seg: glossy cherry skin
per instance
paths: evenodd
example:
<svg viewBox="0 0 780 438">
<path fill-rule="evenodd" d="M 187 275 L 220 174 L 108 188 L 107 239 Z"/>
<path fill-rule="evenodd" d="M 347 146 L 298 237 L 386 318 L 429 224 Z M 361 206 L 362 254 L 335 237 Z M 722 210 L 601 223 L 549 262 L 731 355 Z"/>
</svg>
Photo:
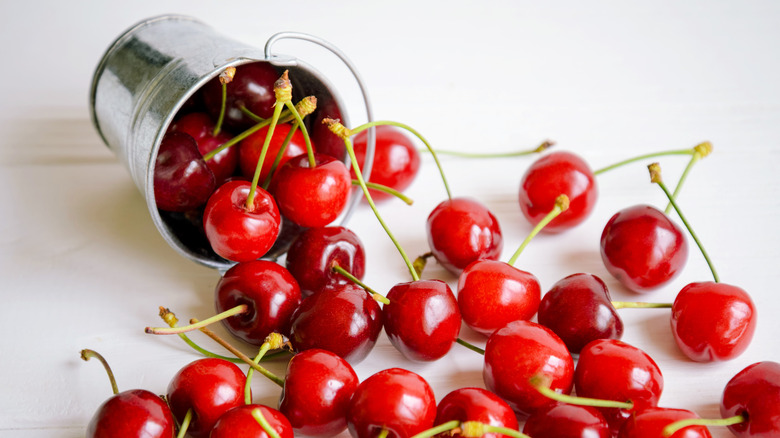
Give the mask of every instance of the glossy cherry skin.
<svg viewBox="0 0 780 438">
<path fill-rule="evenodd" d="M 483 376 L 486 388 L 507 401 L 514 411 L 521 415 L 526 416 L 552 402 L 539 392 L 528 380 L 538 376 L 547 380 L 551 389 L 568 395 L 572 390 L 574 371 L 574 362 L 564 343 L 549 329 L 531 321 L 519 320 L 510 323 L 493 333 L 488 339 L 485 349 Z"/>
<path fill-rule="evenodd" d="M 346 416 L 350 401 L 359 383 L 358 376 L 348 362 L 334 353 L 320 349 L 311 349 L 296 354 L 289 362 L 286 373 L 284 387 L 278 409 L 289 419 L 296 434 L 319 437 L 328 437 L 337 435 L 346 429 Z"/>
<path fill-rule="evenodd" d="M 472 199 L 464 198 L 452 198 L 444 201 L 437 205 L 427 218 L 426 225 L 426 233 L 430 249 L 437 261 L 451 273 L 458 275 L 470 264 L 477 260 L 496 260 L 500 257 L 503 246 L 503 239 L 501 230 L 497 219 L 484 205 Z"/>
<path fill-rule="evenodd" d="M 386 186 L 402 192 L 408 188 L 416 177 L 419 171 L 421 161 L 419 152 L 408 136 L 399 128 L 387 125 L 376 126 L 376 136 L 373 163 L 368 181 Z M 368 136 L 368 129 L 355 135 L 353 139 L 353 146 L 358 165 L 363 170 L 367 148 Z M 368 189 L 373 200 L 378 202 L 391 198 L 392 195 L 373 189 Z"/>
<path fill-rule="evenodd" d="M 738 415 L 745 417 L 747 421 L 729 426 L 730 431 L 740 438 L 768 438 L 780 436 L 780 363 L 772 361 L 764 361 L 749 365 L 734 376 L 727 384 L 724 389 L 720 405 L 720 411 L 723 418 L 727 418 Z"/>
<path fill-rule="evenodd" d="M 215 424 L 208 438 L 232 438 L 236 437 L 245 438 L 272 438 L 257 421 L 252 414 L 255 409 L 259 409 L 263 417 L 268 423 L 271 428 L 278 434 L 280 438 L 294 438 L 293 428 L 287 418 L 278 411 L 272 408 L 263 405 L 253 404 L 236 407 L 224 413 Z"/>
<path fill-rule="evenodd" d="M 167 391 L 167 400 L 176 419 L 181 423 L 188 410 L 192 409 L 194 414 L 187 433 L 196 438 L 207 437 L 216 422 L 224 413 L 233 408 L 244 404 L 244 389 L 246 377 L 238 366 L 226 360 L 214 358 L 206 358 L 191 362 L 178 371 L 169 384 Z"/>
<path fill-rule="evenodd" d="M 432 427 L 436 416 L 436 404 L 434 394 L 429 384 L 420 376 L 408 370 L 397 368 L 390 368 L 376 373 L 361 382 L 354 394 L 348 410 L 347 421 L 349 432 L 355 438 L 375 438 L 384 428 L 388 429 L 388 438 L 404 438 L 413 436 Z"/>
<path fill-rule="evenodd" d="M 575 226 L 586 220 L 594 208 L 598 195 L 598 191 L 594 174 L 587 163 L 580 157 L 572 153 L 564 151 L 556 151 L 542 156 L 529 166 L 521 180 L 519 195 L 519 201 L 522 213 L 534 225 L 538 224 L 554 207 L 556 198 L 561 194 L 565 194 L 569 197 L 570 203 L 569 208 L 554 219 L 543 228 L 542 232 L 553 233 L 562 232 Z"/>
<path fill-rule="evenodd" d="M 457 298 L 463 321 L 472 329 L 487 336 L 515 320 L 529 320 L 536 314 L 541 298 L 541 290 L 538 279 L 532 274 L 518 269 L 504 262 L 489 260 L 478 260 L 466 267 L 459 277 Z"/>
<path fill-rule="evenodd" d="M 741 288 L 723 283 L 705 282 L 697 282 L 686 285 L 678 294 L 674 301 L 670 320 L 673 334 L 679 348 L 690 359 L 701 362 L 719 361 L 732 359 L 743 353 L 749 345 L 753 337 L 757 323 L 756 308 L 750 296 Z"/>
<path fill-rule="evenodd" d="M 205 155 L 233 138 L 231 134 L 223 130 L 218 134 L 214 135 L 215 124 L 207 113 L 195 112 L 183 116 L 174 122 L 169 129 L 169 131 L 183 132 L 195 138 L 200 154 Z M 217 187 L 234 175 L 238 165 L 238 147 L 228 147 L 215 155 L 205 163 L 213 170 Z"/>
<path fill-rule="evenodd" d="M 633 409 L 606 408 L 599 408 L 613 430 L 617 430 L 632 414 L 657 405 L 663 389 L 663 378 L 660 368 L 648 354 L 636 347 L 617 339 L 598 339 L 587 344 L 580 353 L 574 375 L 575 388 L 577 396 L 624 402 L 629 401 L 633 403 Z"/>
<path fill-rule="evenodd" d="M 383 306 L 383 317 L 385 331 L 392 345 L 408 359 L 416 361 L 434 361 L 447 354 L 460 334 L 461 318 L 456 298 L 447 283 L 439 280 L 419 280 L 414 282 L 399 283 L 392 287 L 386 296 L 390 303 Z"/>
<path fill-rule="evenodd" d="M 265 126 L 243 140 L 238 144 L 239 152 L 239 168 L 242 175 L 250 180 L 254 177 L 256 169 L 269 128 Z M 259 179 L 260 185 L 264 182 L 269 174 L 276 157 L 292 127 L 289 123 L 283 123 L 275 126 L 263 163 Z M 306 152 L 305 140 L 301 131 L 297 130 L 293 135 L 283 154 L 278 166 L 282 166 L 289 160 Z"/>
<path fill-rule="evenodd" d="M 595 275 L 583 273 L 576 273 L 556 282 L 553 286 L 543 297 L 540 304 L 537 317 L 539 323 L 549 328 L 561 338 L 572 353 L 579 353 L 586 344 L 596 339 L 621 339 L 623 332 L 623 323 L 613 304 L 607 287 L 603 281 Z"/>
<path fill-rule="evenodd" d="M 254 260 L 263 256 L 273 245 L 279 235 L 281 224 L 281 217 L 273 197 L 266 191 L 257 186 L 252 210 L 246 208 L 246 201 L 252 186 L 248 181 L 229 181 L 217 189 L 209 200 L 204 211 L 204 228 L 207 238 L 213 249 L 218 255 L 226 259 L 237 262 Z"/>
<path fill-rule="evenodd" d="M 236 67 L 236 71 L 233 79 L 226 87 L 226 93 L 225 124 L 243 130 L 256 123 L 239 108 L 243 106 L 259 117 L 266 119 L 272 116 L 276 99 L 274 92 L 274 84 L 281 75 L 269 62 L 255 62 Z M 203 98 L 210 115 L 216 120 L 219 114 L 222 102 L 222 86 L 217 76 L 203 86 Z"/>
<path fill-rule="evenodd" d="M 677 409 L 656 407 L 654 408 L 648 408 L 636 413 L 627 420 L 620 429 L 618 434 L 618 438 L 652 438 L 665 437 L 663 431 L 665 427 L 678 421 L 690 419 L 699 419 L 698 415 L 691 411 L 683 409 Z M 665 438 L 710 438 L 711 435 L 706 426 L 687 426 L 670 435 Z"/>
<path fill-rule="evenodd" d="M 382 312 L 378 303 L 363 289 L 354 285 L 348 284 L 326 288 L 311 296 L 304 298 L 293 316 L 290 331 L 290 342 L 297 353 L 314 348 L 321 348 L 332 352 L 343 358 L 353 365 L 364 359 L 373 348 L 382 329 Z"/>
<path fill-rule="evenodd" d="M 515 413 L 504 400 L 493 393 L 484 389 L 475 387 L 467 387 L 454 390 L 441 399 L 438 405 L 436 418 L 434 424 L 438 425 L 456 420 L 461 422 L 476 421 L 488 425 L 513 429 L 517 430 L 519 426 Z M 486 433 L 481 438 L 503 438 L 504 434 Z M 456 437 L 464 437 L 461 433 L 454 432 L 451 436 Z"/>
<path fill-rule="evenodd" d="M 248 305 L 248 312 L 230 317 L 222 321 L 227 330 L 235 336 L 253 345 L 262 345 L 266 337 L 273 332 L 288 335 L 290 321 L 293 313 L 300 304 L 302 297 L 296 281 L 284 267 L 272 261 L 260 260 L 237 263 L 228 270 L 218 282 L 215 292 L 215 307 L 218 314 L 242 304 Z"/>
<path fill-rule="evenodd" d="M 175 421 L 170 409 L 163 399 L 148 390 L 135 389 L 121 392 L 112 396 L 103 403 L 94 414 L 87 427 L 86 437 L 93 438 L 173 438 L 175 434 Z"/>
<path fill-rule="evenodd" d="M 522 432 L 534 438 L 612 438 L 612 432 L 603 416 L 596 408 L 564 403 L 554 403 L 536 411 L 527 418 Z"/>
<path fill-rule="evenodd" d="M 155 160 L 154 173 L 154 194 L 157 207 L 162 210 L 174 212 L 182 212 L 194 209 L 206 203 L 216 187 L 216 180 L 214 174 L 203 159 L 193 138 L 185 133 L 166 133 L 161 143 Z"/>
<path fill-rule="evenodd" d="M 309 159 L 307 154 L 303 154 L 289 160 L 277 170 L 270 191 L 274 196 L 281 213 L 290 220 L 304 227 L 322 227 L 328 225 L 341 215 L 348 203 L 351 186 L 351 179 L 345 164 L 330 156 L 323 154 L 314 154 L 316 167 L 310 167 Z"/>
<path fill-rule="evenodd" d="M 619 211 L 607 223 L 602 233 L 600 245 L 601 256 L 607 270 L 628 289 L 641 293 L 654 290 L 667 284 L 679 274 L 687 261 L 688 245 L 682 229 L 660 210 L 648 205 L 637 205 Z"/>
</svg>

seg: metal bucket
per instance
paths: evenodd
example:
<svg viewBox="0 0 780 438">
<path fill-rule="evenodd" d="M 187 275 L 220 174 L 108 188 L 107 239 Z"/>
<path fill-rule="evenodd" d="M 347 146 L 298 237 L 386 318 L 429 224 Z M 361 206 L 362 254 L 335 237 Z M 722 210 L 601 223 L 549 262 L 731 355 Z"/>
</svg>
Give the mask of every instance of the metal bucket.
<svg viewBox="0 0 780 438">
<path fill-rule="evenodd" d="M 294 33 L 282 33 L 272 36 L 266 44 L 264 51 L 226 37 L 200 21 L 187 16 L 165 15 L 144 20 L 125 31 L 109 47 L 95 70 L 90 93 L 91 115 L 94 126 L 106 144 L 120 159 L 129 170 L 133 180 L 144 196 L 155 226 L 168 244 L 183 256 L 202 264 L 224 271 L 234 263 L 215 254 L 206 240 L 192 226 L 186 218 L 159 211 L 155 202 L 153 185 L 155 160 L 162 139 L 178 111 L 195 92 L 227 67 L 262 61 L 288 70 L 295 91 L 307 95 L 315 95 L 320 103 L 335 102 L 341 113 L 343 123 L 348 126 L 347 111 L 332 85 L 319 72 L 296 58 L 271 54 L 271 47 L 277 40 L 287 38 L 301 39 L 321 45 L 337 55 L 347 66 L 355 77 L 363 95 L 367 117 L 370 122 L 372 115 L 367 93 L 360 77 L 353 65 L 338 49 L 326 42 L 310 35 Z M 364 174 L 370 173 L 375 143 L 374 134 L 370 131 Z M 339 221 L 345 224 L 361 197 L 357 193 Z M 283 253 L 287 245 L 280 243 L 266 257 L 273 258 Z"/>
</svg>

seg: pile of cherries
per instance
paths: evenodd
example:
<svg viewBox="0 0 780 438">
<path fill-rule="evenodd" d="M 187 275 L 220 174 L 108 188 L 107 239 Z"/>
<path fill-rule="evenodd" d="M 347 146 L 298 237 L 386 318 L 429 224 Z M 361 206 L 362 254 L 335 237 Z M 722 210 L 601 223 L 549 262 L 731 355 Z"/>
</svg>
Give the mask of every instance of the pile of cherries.
<svg viewBox="0 0 780 438">
<path fill-rule="evenodd" d="M 589 273 L 571 273 L 543 294 L 536 276 L 513 266 L 516 259 L 537 232 L 562 233 L 585 221 L 598 199 L 597 176 L 613 167 L 593 171 L 582 157 L 565 151 L 545 152 L 550 142 L 533 151 L 543 154 L 529 166 L 519 185 L 519 206 L 534 228 L 508 262 L 498 261 L 504 246 L 500 225 L 493 214 L 476 200 L 452 196 L 443 170 L 438 166 L 448 196 L 429 215 L 425 226 L 431 252 L 412 260 L 393 236 L 375 204 L 392 196 L 401 197 L 420 169 L 420 155 L 409 134 L 423 141 L 437 164 L 436 152 L 418 132 L 398 122 L 373 122 L 351 129 L 341 125 L 337 107 L 316 108 L 316 96 L 305 97 L 293 106 L 289 77 L 268 63 L 256 62 L 230 70 L 211 81 L 179 112 L 160 146 L 155 168 L 155 198 L 160 211 L 188 219 L 219 256 L 234 263 L 215 286 L 215 317 L 181 326 L 166 308 L 160 313 L 169 327 L 147 328 L 150 333 L 178 334 L 205 356 L 184 366 L 172 379 L 164 399 L 142 390 L 117 392 L 98 409 L 88 428 L 89 437 L 208 437 L 332 437 L 346 430 L 355 438 L 422 438 L 440 435 L 471 437 L 708 437 L 707 424 L 723 424 L 739 437 L 780 437 L 780 364 L 770 361 L 749 365 L 726 384 L 721 402 L 722 419 L 704 420 L 689 410 L 658 407 L 664 378 L 656 362 L 643 350 L 620 340 L 624 329 L 618 310 L 623 307 L 671 307 L 670 330 L 681 351 L 693 361 L 707 362 L 734 359 L 748 347 L 756 327 L 756 311 L 750 296 L 741 288 L 721 282 L 705 251 L 661 177 L 658 165 L 650 166 L 652 180 L 668 195 L 671 204 L 666 212 L 649 205 L 636 205 L 617 212 L 605 225 L 601 238 L 601 255 L 608 272 L 627 288 L 640 294 L 668 285 L 682 270 L 689 256 L 688 235 L 694 240 L 712 269 L 714 280 L 691 283 L 681 290 L 672 304 L 613 302 L 603 280 Z M 433 361 L 444 357 L 457 342 L 482 355 L 484 387 L 457 388 L 437 402 L 425 378 L 400 366 L 381 370 L 360 382 L 352 367 L 371 353 L 382 329 L 394 347 L 411 361 Z M 347 227 L 333 224 L 347 206 L 356 184 L 409 268 L 411 281 L 401 281 L 383 295 L 364 283 L 365 252 L 359 237 Z M 253 404 L 249 381 L 256 370 L 282 387 L 277 407 Z M 236 354 L 222 358 L 194 344 L 185 333 L 200 329 Z M 219 320 L 237 341 L 259 347 L 258 356 L 251 360 L 207 328 Z M 428 257 L 459 277 L 455 291 L 443 280 L 421 278 Z M 260 365 L 269 350 L 292 356 L 282 379 Z M 376 150 L 369 182 L 362 174 L 369 128 L 376 128 Z M 463 323 L 486 338 L 484 350 L 458 337 Z M 711 152 L 709 142 L 687 150 L 665 152 L 691 155 L 691 165 Z M 278 244 L 287 249 L 283 260 L 263 258 Z M 689 233 L 670 217 L 672 207 Z M 666 154 L 655 153 L 616 165 Z M 250 366 L 245 374 L 236 362 Z"/>
</svg>

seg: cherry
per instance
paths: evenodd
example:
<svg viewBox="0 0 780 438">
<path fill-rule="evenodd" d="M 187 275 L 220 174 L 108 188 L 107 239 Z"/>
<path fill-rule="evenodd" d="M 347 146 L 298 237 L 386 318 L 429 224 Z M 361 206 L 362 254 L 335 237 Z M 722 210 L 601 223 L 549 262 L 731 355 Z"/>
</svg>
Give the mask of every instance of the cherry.
<svg viewBox="0 0 780 438">
<path fill-rule="evenodd" d="M 188 415 L 192 415 L 187 432 L 195 438 L 206 437 L 217 421 L 225 412 L 244 403 L 244 389 L 246 377 L 238 366 L 225 360 L 213 358 L 205 358 L 197 360 L 186 365 L 175 374 L 168 386 L 167 398 L 175 418 L 181 423 Z"/>
<path fill-rule="evenodd" d="M 240 129 L 253 125 L 255 121 L 240 108 L 245 108 L 258 117 L 267 119 L 271 117 L 275 101 L 274 84 L 279 77 L 279 73 L 269 62 L 254 62 L 238 66 L 231 82 L 227 84 L 224 122 L 229 126 Z M 204 102 L 213 118 L 217 118 L 221 110 L 223 86 L 216 76 L 202 88 Z"/>
<path fill-rule="evenodd" d="M 541 300 L 538 311 L 538 322 L 549 328 L 560 337 L 571 353 L 579 353 L 586 344 L 595 339 L 620 339 L 623 332 L 623 323 L 612 302 L 606 284 L 597 276 L 584 273 L 578 273 L 566 277 L 556 282 Z"/>
<path fill-rule="evenodd" d="M 436 417 L 436 406 L 434 394 L 429 384 L 419 374 L 400 368 L 390 368 L 378 372 L 365 379 L 357 388 L 350 403 L 347 415 L 347 423 L 350 434 L 355 438 L 375 438 L 385 429 L 388 438 L 402 438 L 409 437 L 431 428 Z"/>
<path fill-rule="evenodd" d="M 287 253 L 285 262 L 287 268 L 298 281 L 304 296 L 308 296 L 328 286 L 343 285 L 351 283 L 345 277 L 332 271 L 332 266 L 337 265 L 349 272 L 358 279 L 362 279 L 365 272 L 365 252 L 362 242 L 354 232 L 344 226 L 331 226 L 327 227 L 310 228 L 304 231 L 293 241 Z"/>
<path fill-rule="evenodd" d="M 628 401 L 633 406 L 629 409 L 608 408 L 599 408 L 611 427 L 617 430 L 632 413 L 641 411 L 647 408 L 657 406 L 663 387 L 663 376 L 657 364 L 648 354 L 638 348 L 617 339 L 598 339 L 587 344 L 580 353 L 574 375 L 574 382 L 577 396 L 623 402 Z"/>
<path fill-rule="evenodd" d="M 270 126 L 265 126 L 250 135 L 239 143 L 239 167 L 242 173 L 246 178 L 253 179 Z M 283 144 L 292 129 L 292 125 L 286 123 L 276 124 L 264 159 L 259 177 L 260 182 L 266 180 L 271 170 L 273 163 Z M 297 130 L 292 136 L 278 165 L 282 166 L 289 160 L 306 152 L 305 139 L 301 131 Z"/>
<path fill-rule="evenodd" d="M 226 183 L 216 190 L 207 203 L 204 213 L 204 229 L 209 242 L 216 253 L 226 259 L 238 262 L 253 260 L 263 256 L 273 245 L 280 231 L 281 219 L 277 206 L 272 196 L 262 188 L 256 187 L 254 200 L 251 206 L 246 205 L 252 187 L 249 182 L 237 180 Z"/>
<path fill-rule="evenodd" d="M 477 260 L 496 260 L 500 257 L 503 246 L 503 238 L 497 218 L 484 206 L 475 200 L 466 198 L 453 198 L 444 201 L 437 205 L 427 218 L 426 227 L 427 239 L 433 255 L 440 264 L 453 274 L 458 275 L 471 263 Z"/>
<path fill-rule="evenodd" d="M 548 224 L 543 230 L 550 233 L 561 232 L 577 225 L 585 220 L 589 216 L 595 205 L 598 194 L 594 173 L 583 159 L 572 153 L 564 151 L 557 151 L 542 156 L 529 166 L 521 180 L 519 195 L 519 200 L 522 213 L 533 224 L 537 224 L 553 208 L 556 197 L 564 193 L 570 198 L 570 208 Z"/>
<path fill-rule="evenodd" d="M 279 404 L 279 410 L 289 419 L 296 434 L 308 436 L 328 437 L 337 435 L 346 429 L 346 415 L 350 400 L 359 383 L 358 376 L 348 362 L 332 352 L 320 349 L 311 349 L 296 354 L 289 362 L 286 373 L 283 392 Z"/>
<path fill-rule="evenodd" d="M 209 435 L 209 438 L 229 438 L 236 437 L 245 438 L 294 438 L 293 428 L 287 418 L 278 411 L 266 406 L 254 404 L 248 404 L 233 408 L 223 414 L 215 424 Z M 266 423 L 279 437 L 275 437 L 268 433 L 255 417 L 255 411 L 259 411 Z"/>
<path fill-rule="evenodd" d="M 403 131 L 396 127 L 388 125 L 375 126 L 375 144 L 374 157 L 368 182 L 379 184 L 389 187 L 401 192 L 408 188 L 415 179 L 420 167 L 420 155 L 415 146 L 410 139 Z M 353 146 L 358 165 L 363 169 L 367 148 L 368 130 L 357 133 L 353 140 Z M 369 189 L 373 200 L 377 202 L 388 199 L 392 196 L 377 190 Z"/>
<path fill-rule="evenodd" d="M 334 99 L 318 101 L 318 109 L 314 116 L 310 132 L 312 142 L 316 147 L 317 152 L 329 155 L 342 162 L 346 162 L 347 152 L 343 140 L 332 132 L 324 121 L 327 119 L 339 120 L 343 118 L 341 111 Z"/>
<path fill-rule="evenodd" d="M 197 144 L 199 152 L 203 155 L 205 155 L 231 139 L 232 135 L 224 131 L 217 134 L 214 133 L 215 125 L 211 118 L 208 114 L 201 112 L 196 112 L 187 114 L 178 119 L 170 126 L 169 131 L 180 132 L 188 134 L 194 138 Z M 217 187 L 234 175 L 238 165 L 238 148 L 226 148 L 215 155 L 205 162 L 214 173 L 216 180 Z"/>
<path fill-rule="evenodd" d="M 687 261 L 688 245 L 682 229 L 660 210 L 648 205 L 637 205 L 618 211 L 607 223 L 602 233 L 600 246 L 602 259 L 607 270 L 626 287 L 633 291 L 641 293 L 653 290 L 667 284 L 679 274 Z"/>
<path fill-rule="evenodd" d="M 518 422 L 514 413 L 507 403 L 495 394 L 482 388 L 467 387 L 454 390 L 441 399 L 438 405 L 436 417 L 434 424 L 439 425 L 455 420 L 462 422 L 475 421 L 488 425 L 518 430 Z M 501 438 L 505 435 L 493 433 L 485 433 L 481 438 Z M 464 437 L 463 433 L 452 432 L 452 437 Z"/>
<path fill-rule="evenodd" d="M 550 329 L 530 321 L 518 320 L 512 322 L 494 332 L 488 339 L 485 349 L 483 376 L 486 388 L 507 401 L 514 411 L 521 415 L 527 415 L 551 402 L 548 398 L 538 392 L 529 380 L 534 376 L 543 376 L 548 382 L 551 390 L 569 394 L 572 388 L 574 375 L 574 362 L 564 343 Z"/>
<path fill-rule="evenodd" d="M 155 201 L 158 208 L 165 211 L 182 212 L 196 208 L 206 203 L 215 188 L 216 182 L 214 174 L 203 159 L 193 138 L 185 133 L 173 132 L 165 135 L 161 143 L 155 160 L 154 173 L 154 191 Z"/>
<path fill-rule="evenodd" d="M 379 304 L 360 287 L 350 284 L 330 286 L 304 299 L 293 315 L 290 330 L 290 341 L 295 351 L 300 352 L 314 348 L 321 348 L 332 352 L 343 358 L 352 364 L 362 361 L 373 348 L 382 329 L 382 312 Z"/>
<path fill-rule="evenodd" d="M 588 406 L 582 406 L 564 403 L 554 403 L 536 411 L 528 417 L 522 431 L 534 438 L 608 438 L 612 436 L 609 426 L 603 416 L 596 408 Z"/>
<path fill-rule="evenodd" d="M 249 307 L 247 312 L 224 319 L 223 323 L 228 331 L 237 337 L 251 344 L 260 345 L 264 343 L 267 336 L 273 332 L 288 333 L 291 316 L 301 302 L 301 293 L 296 281 L 285 268 L 274 262 L 262 260 L 255 260 L 236 264 L 228 270 L 218 282 L 215 292 L 215 309 L 220 313 L 244 303 Z"/>
<path fill-rule="evenodd" d="M 656 438 L 660 437 L 671 438 L 708 438 L 712 437 L 706 427 L 702 426 L 689 426 L 679 430 L 669 435 L 664 434 L 665 427 L 675 422 L 682 420 L 700 418 L 693 412 L 688 410 L 682 409 L 651 407 L 638 412 L 631 416 L 623 425 L 620 429 L 618 434 L 618 438 Z"/>
<path fill-rule="evenodd" d="M 432 361 L 440 358 L 447 354 L 458 337 L 461 325 L 461 319 L 456 298 L 447 283 L 439 280 L 419 280 L 397 284 L 391 288 L 387 295 L 388 303 L 383 306 L 384 329 L 391 343 L 407 358 L 417 361 Z"/>
<path fill-rule="evenodd" d="M 721 415 L 725 418 L 740 416 L 742 421 L 728 426 L 731 432 L 741 438 L 767 438 L 780 436 L 780 363 L 769 361 L 764 361 L 751 364 L 732 377 L 724 389 L 720 405 Z"/>
<path fill-rule="evenodd" d="M 322 227 L 331 223 L 342 213 L 348 202 L 351 186 L 351 179 L 345 164 L 330 156 L 322 154 L 314 154 L 315 167 L 312 167 L 307 154 L 303 154 L 289 160 L 279 168 L 274 177 L 270 190 L 277 202 L 281 213 L 290 220 L 304 227 Z"/>
</svg>

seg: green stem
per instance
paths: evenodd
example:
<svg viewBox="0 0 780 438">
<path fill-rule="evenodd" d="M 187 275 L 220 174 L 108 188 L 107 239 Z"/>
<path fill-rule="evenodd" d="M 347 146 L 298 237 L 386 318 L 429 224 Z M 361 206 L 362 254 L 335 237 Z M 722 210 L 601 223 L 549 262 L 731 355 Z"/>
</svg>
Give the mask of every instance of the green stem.
<svg viewBox="0 0 780 438">
<path fill-rule="evenodd" d="M 389 431 L 388 429 L 383 427 L 379 434 L 376 438 L 387 438 L 388 434 L 389 436 Z"/>
<path fill-rule="evenodd" d="M 185 437 L 194 413 L 192 408 L 187 410 L 185 417 L 184 417 L 180 426 L 179 431 L 176 438 L 183 438 Z"/>
<path fill-rule="evenodd" d="M 563 194 L 556 199 L 554 208 L 536 225 L 509 260 L 507 264 L 513 266 L 517 259 L 524 249 L 537 234 L 550 222 L 562 212 L 568 209 L 569 201 L 568 197 Z"/>
<path fill-rule="evenodd" d="M 508 436 L 515 438 L 531 438 L 531 437 L 517 430 L 505 427 L 499 426 L 495 426 L 487 424 L 484 424 L 482 430 L 486 433 L 502 434 Z"/>
<path fill-rule="evenodd" d="M 352 274 L 339 265 L 335 263 L 331 268 L 332 271 L 341 275 L 345 277 L 353 283 L 360 287 L 364 289 L 371 295 L 373 299 L 384 304 L 388 304 L 390 303 L 389 299 L 375 291 Z"/>
<path fill-rule="evenodd" d="M 475 153 L 456 151 L 438 149 L 436 152 L 440 155 L 447 155 L 465 158 L 470 158 L 479 159 L 484 158 L 488 159 L 493 158 L 507 158 L 530 155 L 542 152 L 555 144 L 555 143 L 549 140 L 546 140 L 538 146 L 532 149 L 502 153 Z M 428 148 L 419 150 L 422 152 L 428 152 Z"/>
<path fill-rule="evenodd" d="M 247 373 L 247 376 L 244 390 L 245 404 L 248 405 L 252 403 L 251 396 L 251 383 L 254 372 L 254 368 L 250 368 Z M 253 364 L 258 364 L 265 355 L 270 349 L 271 345 L 269 342 L 264 342 L 261 346 L 256 356 L 253 360 Z"/>
<path fill-rule="evenodd" d="M 245 304 L 241 304 L 197 323 L 181 327 L 146 327 L 144 332 L 151 334 L 177 334 L 197 330 L 215 322 L 220 321 L 232 316 L 248 312 L 248 306 Z"/>
<path fill-rule="evenodd" d="M 219 115 L 213 131 L 213 136 L 217 137 L 216 136 L 220 134 L 223 123 L 226 110 L 227 88 L 227 83 L 221 81 L 221 105 Z"/>
<path fill-rule="evenodd" d="M 672 194 L 672 198 L 676 200 L 681 190 L 682 186 L 691 170 L 696 163 L 701 159 L 701 155 L 697 153 L 694 153 L 688 163 L 680 177 L 676 186 Z M 670 201 L 664 211 L 668 215 L 669 215 L 673 207 Z"/>
<path fill-rule="evenodd" d="M 465 347 L 482 355 L 486 354 L 485 353 L 485 350 L 478 347 L 460 338 L 457 338 L 456 341 L 459 344 Z"/>
<path fill-rule="evenodd" d="M 451 420 L 453 421 L 446 422 L 439 425 L 431 428 L 412 436 L 411 438 L 430 438 L 442 433 L 455 429 L 460 427 L 461 422 L 458 420 Z"/>
<path fill-rule="evenodd" d="M 599 175 L 613 169 L 635 162 L 661 156 L 676 155 L 692 155 L 696 152 L 695 149 L 689 148 L 688 149 L 676 150 L 672 150 L 653 153 L 646 154 L 624 160 L 598 170 L 594 171 L 594 175 Z"/>
<path fill-rule="evenodd" d="M 244 363 L 243 361 L 234 357 L 230 357 L 217 354 L 202 348 L 193 341 L 184 333 L 177 334 L 192 348 L 206 357 L 216 358 L 236 363 Z M 266 362 L 290 354 L 286 351 L 278 351 L 278 352 L 267 354 L 262 358 L 261 362 Z"/>
<path fill-rule="evenodd" d="M 571 396 L 554 391 L 546 385 L 542 384 L 543 379 L 535 377 L 531 379 L 531 385 L 535 387 L 539 392 L 552 400 L 581 406 L 602 407 L 624 409 L 632 409 L 634 405 L 632 402 L 623 402 L 611 400 L 607 400 L 584 397 Z"/>
<path fill-rule="evenodd" d="M 242 105 L 238 107 L 241 112 L 251 119 L 256 123 L 259 123 L 264 121 L 265 119 L 257 115 L 243 105 Z"/>
<path fill-rule="evenodd" d="M 268 436 L 272 438 L 281 438 L 277 431 L 273 429 L 273 428 L 267 421 L 263 415 L 259 407 L 254 409 L 253 409 L 251 413 L 254 418 L 261 426 Z"/>
<path fill-rule="evenodd" d="M 683 428 L 696 425 L 701 426 L 729 426 L 743 423 L 747 421 L 747 419 L 741 415 L 737 415 L 731 417 L 719 419 L 704 419 L 696 418 L 681 420 L 677 421 L 666 426 L 663 430 L 663 436 L 668 437 Z"/>
<path fill-rule="evenodd" d="M 282 105 L 277 102 L 268 129 L 264 142 L 253 177 L 246 203 L 246 208 L 251 211 L 253 208 L 256 189 L 258 185 L 259 179 L 270 142 L 281 113 Z"/>
<path fill-rule="evenodd" d="M 615 309 L 632 308 L 671 308 L 673 304 L 669 303 L 656 303 L 636 302 L 616 301 L 612 301 L 612 304 Z"/>
<path fill-rule="evenodd" d="M 413 205 L 413 200 L 397 190 L 387 186 L 367 181 L 366 186 L 370 189 L 380 191 L 389 194 L 398 198 L 408 205 Z M 352 185 L 359 185 L 359 181 L 355 180 L 352 180 Z"/>
<path fill-rule="evenodd" d="M 316 168 L 316 161 L 314 155 L 314 150 L 312 146 L 310 138 L 306 127 L 299 113 L 295 107 L 289 100 L 285 105 L 295 118 L 296 121 L 299 126 L 304 138 L 306 146 L 309 162 L 310 168 Z"/>
<path fill-rule="evenodd" d="M 84 361 L 88 361 L 92 358 L 95 358 L 99 360 L 103 366 L 108 376 L 112 390 L 114 395 L 118 394 L 119 392 L 116 380 L 113 372 L 111 368 L 105 358 L 97 352 L 93 350 L 89 349 L 84 349 L 80 351 L 81 357 Z"/>
<path fill-rule="evenodd" d="M 389 125 L 398 127 L 406 130 L 413 134 L 424 143 L 427 149 L 431 154 L 436 164 L 446 191 L 449 200 L 453 198 L 444 172 L 436 152 L 421 134 L 409 126 L 402 123 L 391 121 L 374 121 L 359 126 L 350 130 L 353 135 L 369 128 L 382 125 Z"/>
<path fill-rule="evenodd" d="M 284 156 L 287 149 L 291 141 L 293 136 L 298 129 L 299 125 L 297 121 L 295 121 L 284 140 L 271 166 L 267 176 L 262 185 L 265 190 L 269 187 L 273 176 L 281 161 Z"/>
</svg>

